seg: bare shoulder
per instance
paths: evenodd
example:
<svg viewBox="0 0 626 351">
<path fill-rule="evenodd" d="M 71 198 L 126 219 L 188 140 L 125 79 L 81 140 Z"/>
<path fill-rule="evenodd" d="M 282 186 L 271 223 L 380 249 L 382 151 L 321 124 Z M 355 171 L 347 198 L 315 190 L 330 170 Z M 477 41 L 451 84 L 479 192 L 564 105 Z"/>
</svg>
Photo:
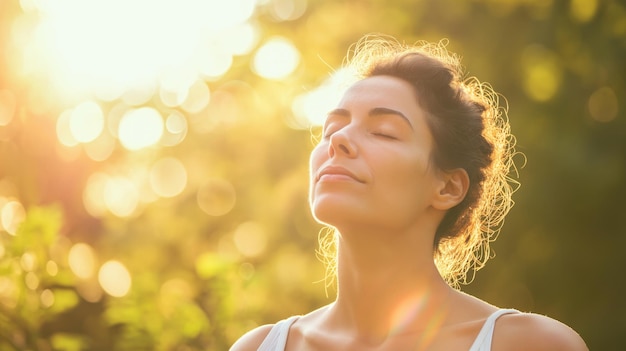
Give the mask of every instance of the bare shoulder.
<svg viewBox="0 0 626 351">
<path fill-rule="evenodd" d="M 530 313 L 523 313 L 519 314 L 510 314 L 502 316 L 497 322 L 493 340 L 493 350 L 528 350 L 530 349 L 538 351 L 544 350 L 561 351 L 587 351 L 589 350 L 584 341 L 576 331 L 559 321 L 542 315 Z"/>
<path fill-rule="evenodd" d="M 260 326 L 247 332 L 235 342 L 232 346 L 229 351 L 256 351 L 265 338 L 266 338 L 273 326 L 271 323 L 266 325 Z"/>
</svg>

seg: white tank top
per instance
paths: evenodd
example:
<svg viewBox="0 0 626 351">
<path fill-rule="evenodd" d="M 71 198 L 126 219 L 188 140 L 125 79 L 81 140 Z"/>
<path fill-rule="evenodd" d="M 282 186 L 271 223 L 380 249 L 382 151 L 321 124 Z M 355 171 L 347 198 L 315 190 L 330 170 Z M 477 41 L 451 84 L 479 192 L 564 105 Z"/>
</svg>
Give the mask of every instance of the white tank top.
<svg viewBox="0 0 626 351">
<path fill-rule="evenodd" d="M 293 316 L 279 322 L 274 325 L 262 343 L 256 351 L 284 351 L 290 326 L 301 316 Z M 489 316 L 486 320 L 483 326 L 477 336 L 469 351 L 490 351 L 496 319 L 505 314 L 515 313 L 519 313 L 519 311 L 512 309 L 500 309 Z"/>
</svg>

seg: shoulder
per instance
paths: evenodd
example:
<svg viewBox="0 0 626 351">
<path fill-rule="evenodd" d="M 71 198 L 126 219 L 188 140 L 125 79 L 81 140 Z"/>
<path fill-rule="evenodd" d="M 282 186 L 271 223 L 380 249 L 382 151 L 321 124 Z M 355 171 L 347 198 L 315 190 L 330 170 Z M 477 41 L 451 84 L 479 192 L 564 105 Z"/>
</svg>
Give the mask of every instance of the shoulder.
<svg viewBox="0 0 626 351">
<path fill-rule="evenodd" d="M 268 324 L 266 325 L 260 326 L 247 332 L 235 342 L 229 350 L 230 351 L 256 351 L 261 344 L 267 336 L 274 325 L 272 324 Z"/>
<path fill-rule="evenodd" d="M 568 326 L 559 321 L 542 315 L 530 313 L 521 313 L 517 314 L 508 314 L 501 317 L 496 324 L 496 329 L 493 339 L 493 350 L 526 350 L 530 349 L 539 351 L 543 350 L 564 351 L 588 351 L 588 347 L 578 333 Z"/>
</svg>

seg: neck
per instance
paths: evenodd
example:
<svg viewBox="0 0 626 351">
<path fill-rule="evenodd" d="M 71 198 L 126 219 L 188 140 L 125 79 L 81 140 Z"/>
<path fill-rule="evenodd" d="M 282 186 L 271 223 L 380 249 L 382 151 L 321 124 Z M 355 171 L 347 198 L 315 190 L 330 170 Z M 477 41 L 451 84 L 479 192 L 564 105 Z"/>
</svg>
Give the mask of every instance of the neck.
<svg viewBox="0 0 626 351">
<path fill-rule="evenodd" d="M 336 302 L 333 308 L 339 321 L 351 328 L 349 332 L 357 340 L 361 340 L 368 344 L 380 344 L 392 336 L 414 333 L 425 335 L 431 330 L 436 330 L 446 319 L 452 289 L 442 279 L 435 266 L 430 241 L 416 235 L 400 235 L 392 236 L 360 232 L 342 236 L 339 241 L 338 252 L 338 293 Z"/>
</svg>

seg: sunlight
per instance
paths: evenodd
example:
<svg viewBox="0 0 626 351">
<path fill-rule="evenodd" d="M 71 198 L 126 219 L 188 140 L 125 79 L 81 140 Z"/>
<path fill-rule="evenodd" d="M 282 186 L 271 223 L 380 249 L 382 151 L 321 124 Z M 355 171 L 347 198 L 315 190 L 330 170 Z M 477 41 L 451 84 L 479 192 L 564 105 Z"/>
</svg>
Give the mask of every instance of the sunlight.
<svg viewBox="0 0 626 351">
<path fill-rule="evenodd" d="M 235 0 L 231 1 L 207 0 L 162 1 L 140 0 L 130 1 L 118 0 L 61 0 L 57 1 L 21 1 L 25 15 L 37 19 L 30 29 L 26 23 L 30 21 L 19 21 L 15 32 L 21 37 L 24 73 L 31 72 L 43 73 L 50 78 L 62 97 L 71 98 L 94 94 L 101 96 L 115 97 L 136 86 L 157 79 L 164 70 L 173 67 L 191 67 L 192 73 L 196 75 L 207 68 L 205 61 L 198 57 L 205 47 L 207 39 L 219 38 L 224 31 L 232 31 L 239 34 L 229 38 L 230 46 L 224 46 L 218 56 L 230 56 L 250 49 L 253 28 L 246 25 L 256 7 L 255 0 Z M 222 74 L 231 66 L 220 61 L 215 64 L 222 68 L 213 71 Z"/>
<path fill-rule="evenodd" d="M 292 104 L 292 110 L 296 119 L 296 124 L 295 128 L 306 129 L 312 126 L 322 126 L 329 111 L 336 107 L 345 91 L 356 79 L 356 75 L 349 69 L 343 68 L 335 72 L 319 86 L 311 91 L 296 97 Z"/>
<path fill-rule="evenodd" d="M 101 267 L 98 274 L 98 280 L 103 290 L 110 295 L 116 297 L 123 297 L 130 291 L 132 281 L 130 273 L 124 265 L 118 261 L 111 260 L 104 263 Z"/>
</svg>

